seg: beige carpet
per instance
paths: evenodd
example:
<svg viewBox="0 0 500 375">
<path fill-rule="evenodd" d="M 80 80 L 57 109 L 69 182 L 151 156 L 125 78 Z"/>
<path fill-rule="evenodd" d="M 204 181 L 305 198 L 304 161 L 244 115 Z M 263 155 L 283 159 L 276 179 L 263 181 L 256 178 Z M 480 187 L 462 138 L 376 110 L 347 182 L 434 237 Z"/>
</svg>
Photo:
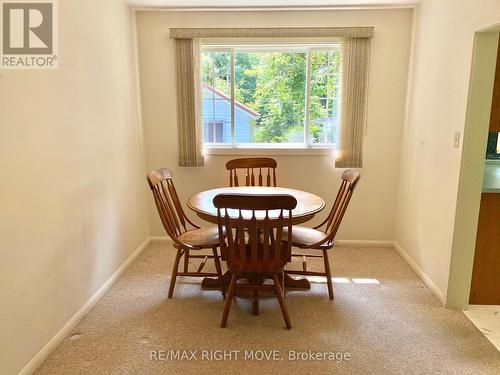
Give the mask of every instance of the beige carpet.
<svg viewBox="0 0 500 375">
<path fill-rule="evenodd" d="M 193 279 L 178 280 L 173 301 L 166 298 L 173 253 L 168 244 L 152 244 L 44 363 L 37 374 L 228 374 L 232 373 L 323 374 L 500 374 L 500 354 L 494 347 L 461 312 L 444 309 L 393 249 L 377 248 L 336 248 L 331 259 L 335 277 L 335 302 L 329 302 L 325 283 L 315 282 L 310 292 L 290 291 L 286 300 L 294 329 L 285 330 L 276 298 L 263 299 L 259 316 L 250 315 L 251 302 L 240 296 L 233 305 L 226 330 L 218 328 L 224 304 L 218 291 L 203 291 Z M 290 361 L 288 351 L 348 353 L 343 361 L 321 360 Z M 175 350 L 195 351 L 196 360 L 150 360 L 150 352 Z M 226 360 L 207 360 L 201 356 L 203 350 L 241 351 Z M 262 351 L 277 351 L 277 361 L 257 360 Z M 254 351 L 254 359 L 244 357 L 246 351 Z"/>
</svg>

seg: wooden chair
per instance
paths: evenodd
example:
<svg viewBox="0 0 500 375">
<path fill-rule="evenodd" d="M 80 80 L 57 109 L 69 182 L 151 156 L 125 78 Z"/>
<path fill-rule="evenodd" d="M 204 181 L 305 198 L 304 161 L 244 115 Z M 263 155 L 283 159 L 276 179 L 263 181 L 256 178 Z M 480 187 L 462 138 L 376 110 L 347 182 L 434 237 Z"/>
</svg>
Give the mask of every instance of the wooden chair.
<svg viewBox="0 0 500 375">
<path fill-rule="evenodd" d="M 342 175 L 342 182 L 331 211 L 325 220 L 319 225 L 313 228 L 298 226 L 293 226 L 293 230 L 291 238 L 292 246 L 302 249 L 313 249 L 322 251 L 322 254 L 304 254 L 292 253 L 293 257 L 302 257 L 302 270 L 285 270 L 285 274 L 290 274 L 310 276 L 326 276 L 329 296 L 330 301 L 334 299 L 333 287 L 331 277 L 331 273 L 328 256 L 328 250 L 333 248 L 336 234 L 349 203 L 355 188 L 361 176 L 359 173 L 352 170 L 345 170 Z M 325 271 L 323 272 L 315 272 L 307 270 L 307 257 L 323 258 Z M 285 229 L 284 236 L 289 237 Z"/>
<path fill-rule="evenodd" d="M 226 169 L 230 171 L 230 187 L 239 186 L 238 170 L 242 170 L 246 172 L 245 177 L 245 186 L 276 186 L 276 170 L 277 164 L 275 160 L 271 158 L 240 158 L 231 160 L 226 163 Z"/>
<path fill-rule="evenodd" d="M 171 170 L 163 168 L 151 172 L 146 178 L 152 191 L 157 209 L 163 225 L 167 233 L 173 241 L 173 245 L 177 250 L 168 294 L 168 298 L 172 298 L 177 276 L 205 277 L 212 276 L 218 277 L 222 290 L 223 299 L 225 296 L 225 289 L 222 278 L 222 273 L 220 261 L 217 249 L 219 245 L 219 232 L 217 227 L 202 228 L 190 221 L 184 212 L 173 183 Z M 203 259 L 196 272 L 191 272 L 188 270 L 190 257 Z M 201 272 L 209 258 L 213 258 L 217 273 Z M 190 251 L 204 250 L 202 249 L 212 249 L 212 255 L 190 255 Z M 179 263 L 182 256 L 184 256 L 184 269 L 182 273 L 178 271 Z"/>
<path fill-rule="evenodd" d="M 292 328 L 285 303 L 283 290 L 284 266 L 290 259 L 290 244 L 292 232 L 292 209 L 296 207 L 297 201 L 292 195 L 274 195 L 256 196 L 240 194 L 218 194 L 213 201 L 218 210 L 218 222 L 221 253 L 231 273 L 231 280 L 221 323 L 222 328 L 226 327 L 228 316 L 236 289 L 252 290 L 253 294 L 253 314 L 258 316 L 258 291 L 275 290 L 287 329 Z M 277 219 L 269 219 L 269 210 L 281 210 Z M 281 236 L 285 227 L 288 232 L 288 240 L 284 241 Z M 264 279 L 272 279 L 274 285 L 264 285 Z M 238 283 L 238 279 L 247 279 L 246 283 Z M 233 210 L 230 218 L 228 210 Z"/>
</svg>

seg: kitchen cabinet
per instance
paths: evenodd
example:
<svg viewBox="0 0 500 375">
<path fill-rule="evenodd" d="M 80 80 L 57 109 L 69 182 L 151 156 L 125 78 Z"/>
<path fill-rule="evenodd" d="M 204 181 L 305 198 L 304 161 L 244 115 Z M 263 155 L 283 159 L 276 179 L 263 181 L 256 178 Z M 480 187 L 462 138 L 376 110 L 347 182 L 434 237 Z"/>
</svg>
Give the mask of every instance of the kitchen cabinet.
<svg viewBox="0 0 500 375">
<path fill-rule="evenodd" d="M 500 305 L 500 192 L 484 192 L 481 197 L 479 220 L 476 241 L 476 246 L 474 259 L 472 279 L 469 304 L 494 305 Z"/>
</svg>

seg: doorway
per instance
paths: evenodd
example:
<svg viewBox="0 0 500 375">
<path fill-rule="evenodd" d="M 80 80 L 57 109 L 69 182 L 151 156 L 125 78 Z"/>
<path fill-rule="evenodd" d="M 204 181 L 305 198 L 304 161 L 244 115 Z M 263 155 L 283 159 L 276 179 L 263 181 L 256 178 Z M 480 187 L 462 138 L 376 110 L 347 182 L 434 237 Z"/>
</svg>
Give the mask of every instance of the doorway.
<svg viewBox="0 0 500 375">
<path fill-rule="evenodd" d="M 482 187 L 480 199 L 473 265 L 469 298 L 469 304 L 480 305 L 500 305 L 500 162 L 498 146 L 498 136 L 500 129 L 500 46 L 499 32 L 491 32 L 480 36 L 476 58 L 479 62 L 473 71 L 472 79 L 484 81 L 481 85 L 482 92 L 472 92 L 479 99 L 471 98 L 471 101 L 480 100 L 484 101 L 481 110 L 484 114 L 472 108 L 472 113 L 479 125 L 488 121 L 488 127 L 486 131 L 486 144 L 483 144 L 484 163 L 483 170 Z M 490 111 L 486 109 L 490 103 Z M 484 130 L 482 125 L 479 130 Z"/>
<path fill-rule="evenodd" d="M 447 302 L 448 306 L 461 308 L 471 320 L 500 351 L 500 305 L 500 287 L 500 178 L 490 186 L 488 176 L 491 160 L 486 160 L 487 150 L 491 152 L 492 137 L 489 132 L 492 128 L 492 106 L 496 109 L 494 101 L 500 101 L 500 90 L 500 86 L 495 87 L 500 42 L 500 25 L 475 33 L 475 37 L 464 138 L 462 159 L 455 225 Z M 498 160 L 498 170 L 500 174 L 500 160 Z M 499 215 L 496 221 L 494 215 Z"/>
<path fill-rule="evenodd" d="M 472 276 L 480 209 L 482 199 L 488 137 L 489 132 L 495 75 L 496 71 L 499 41 L 500 19 L 499 24 L 494 27 L 475 33 L 472 64 L 469 88 L 469 95 L 464 133 L 462 158 L 453 239 L 447 302 L 448 307 L 464 309 L 468 306 L 471 290 Z"/>
</svg>

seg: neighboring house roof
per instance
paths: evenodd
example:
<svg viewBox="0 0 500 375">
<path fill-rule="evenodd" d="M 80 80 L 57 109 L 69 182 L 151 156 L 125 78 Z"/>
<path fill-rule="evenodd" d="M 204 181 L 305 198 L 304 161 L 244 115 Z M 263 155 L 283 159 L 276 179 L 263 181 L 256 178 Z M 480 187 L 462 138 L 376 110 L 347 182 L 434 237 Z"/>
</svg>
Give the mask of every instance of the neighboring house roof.
<svg viewBox="0 0 500 375">
<path fill-rule="evenodd" d="M 262 115 L 249 107 L 235 100 L 235 106 L 242 110 L 246 112 L 254 119 L 256 119 Z M 221 91 L 207 84 L 202 84 L 203 88 L 208 90 L 212 92 L 216 95 L 224 99 L 230 100 L 230 97 Z"/>
</svg>

